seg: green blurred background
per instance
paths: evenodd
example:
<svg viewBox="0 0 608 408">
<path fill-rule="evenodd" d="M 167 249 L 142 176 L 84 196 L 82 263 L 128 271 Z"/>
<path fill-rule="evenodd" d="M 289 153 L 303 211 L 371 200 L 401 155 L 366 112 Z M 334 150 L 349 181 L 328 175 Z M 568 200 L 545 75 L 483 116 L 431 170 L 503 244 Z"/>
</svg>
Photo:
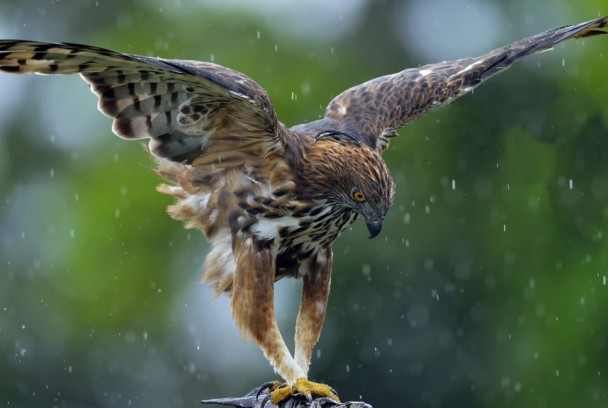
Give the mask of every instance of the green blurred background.
<svg viewBox="0 0 608 408">
<path fill-rule="evenodd" d="M 364 226 L 357 222 L 336 244 L 332 294 L 324 331 L 312 361 L 311 378 L 330 383 L 347 400 L 363 399 L 377 407 L 608 407 L 608 37 L 561 44 L 552 52 L 529 58 L 456 102 L 407 126 L 385 154 L 398 185 L 397 198 L 379 238 L 369 242 Z M 153 191 L 160 180 L 145 168 L 153 163 L 136 143 L 126 143 L 111 135 L 111 121 L 95 110 L 96 99 L 78 77 L 0 76 L 0 401 L 3 407 L 197 407 L 199 399 L 241 394 L 275 375 L 255 345 L 241 343 L 224 297 L 213 303 L 211 290 L 197 283 L 207 246 L 200 233 L 185 230 L 164 213 L 171 200 Z M 124 52 L 213 61 L 246 73 L 268 90 L 282 122 L 291 125 L 319 118 L 330 99 L 348 86 L 410 66 L 479 54 L 530 34 L 608 14 L 606 0 L 534 2 L 529 1 L 439 0 L 385 1 L 360 0 L 268 1 L 74 1 L 2 0 L 0 7 L 0 37 L 88 43 Z M 300 283 L 284 280 L 278 284 L 277 303 L 279 324 L 291 344 Z"/>
</svg>

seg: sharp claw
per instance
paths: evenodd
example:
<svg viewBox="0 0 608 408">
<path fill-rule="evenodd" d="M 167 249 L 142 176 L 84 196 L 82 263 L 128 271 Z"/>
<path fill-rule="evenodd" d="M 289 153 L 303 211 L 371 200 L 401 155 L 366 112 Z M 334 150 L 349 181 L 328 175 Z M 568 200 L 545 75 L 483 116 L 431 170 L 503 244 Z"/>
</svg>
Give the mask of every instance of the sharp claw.
<svg viewBox="0 0 608 408">
<path fill-rule="evenodd" d="M 259 387 L 257 387 L 253 389 L 244 396 L 247 397 L 251 396 L 256 395 L 257 391 L 258 391 Z"/>
<path fill-rule="evenodd" d="M 313 400 L 312 395 L 313 394 L 309 392 L 304 395 L 306 399 L 310 402 L 314 401 Z"/>
<path fill-rule="evenodd" d="M 270 389 L 275 383 L 274 381 L 271 381 L 264 383 L 261 385 L 259 387 L 256 394 L 256 401 L 257 401 L 261 393 L 268 389 Z"/>
</svg>

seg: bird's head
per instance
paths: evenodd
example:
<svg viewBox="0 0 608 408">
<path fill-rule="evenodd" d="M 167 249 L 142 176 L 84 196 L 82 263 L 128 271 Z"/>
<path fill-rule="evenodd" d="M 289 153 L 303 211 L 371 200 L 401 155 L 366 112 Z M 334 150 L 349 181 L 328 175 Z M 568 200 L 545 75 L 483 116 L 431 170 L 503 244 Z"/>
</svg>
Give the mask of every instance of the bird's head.
<svg viewBox="0 0 608 408">
<path fill-rule="evenodd" d="M 356 140 L 348 135 L 339 133 L 328 137 L 318 138 L 313 145 L 309 153 L 316 157 L 311 157 L 311 169 L 315 182 L 317 191 L 321 192 L 321 197 L 328 200 L 331 204 L 354 211 L 364 219 L 370 234 L 370 238 L 377 236 L 381 230 L 384 218 L 392 204 L 395 191 L 395 185 L 387 166 L 379 152 Z"/>
</svg>

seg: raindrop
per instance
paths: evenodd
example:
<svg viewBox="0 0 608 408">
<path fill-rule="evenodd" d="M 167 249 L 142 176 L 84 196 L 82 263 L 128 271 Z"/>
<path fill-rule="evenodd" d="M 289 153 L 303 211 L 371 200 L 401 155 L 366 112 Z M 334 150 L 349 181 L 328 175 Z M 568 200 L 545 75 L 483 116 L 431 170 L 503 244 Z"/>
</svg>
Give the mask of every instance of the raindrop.
<svg viewBox="0 0 608 408">
<path fill-rule="evenodd" d="M 260 40 L 261 36 L 261 32 L 258 30 L 256 34 L 258 40 Z"/>
<path fill-rule="evenodd" d="M 53 168 L 51 168 L 50 171 L 50 177 L 53 178 L 54 178 L 55 174 L 55 172 Z"/>
<path fill-rule="evenodd" d="M 119 218 L 120 216 L 120 210 L 121 209 L 117 208 L 114 210 L 114 214 L 115 218 Z"/>
<path fill-rule="evenodd" d="M 368 264 L 366 263 L 362 265 L 362 272 L 363 276 L 369 277 L 371 274 L 371 266 Z"/>
<path fill-rule="evenodd" d="M 432 289 L 431 292 L 431 296 L 437 299 L 438 301 L 439 299 L 439 295 L 437 290 L 436 289 Z"/>
<path fill-rule="evenodd" d="M 451 182 L 451 186 L 452 190 L 455 190 L 456 188 L 456 183 L 455 179 L 452 179 Z"/>
<path fill-rule="evenodd" d="M 70 231 L 70 238 L 72 238 L 72 240 L 75 236 L 75 231 L 76 230 L 72 229 Z"/>
<path fill-rule="evenodd" d="M 306 96 L 310 94 L 311 90 L 311 86 L 310 83 L 306 82 L 305 82 L 301 84 L 301 90 L 302 94 Z"/>
<path fill-rule="evenodd" d="M 346 372 L 349 373 L 350 371 L 350 367 L 347 363 L 346 368 Z"/>
<path fill-rule="evenodd" d="M 569 179 L 568 185 L 570 190 L 574 189 L 573 188 L 573 179 Z"/>
</svg>

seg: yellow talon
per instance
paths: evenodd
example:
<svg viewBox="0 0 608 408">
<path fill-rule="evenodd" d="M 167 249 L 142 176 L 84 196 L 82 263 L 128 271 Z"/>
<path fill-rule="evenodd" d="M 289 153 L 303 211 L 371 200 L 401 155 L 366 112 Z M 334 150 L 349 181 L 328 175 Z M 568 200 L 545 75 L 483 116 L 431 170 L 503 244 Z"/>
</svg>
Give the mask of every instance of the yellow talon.
<svg viewBox="0 0 608 408">
<path fill-rule="evenodd" d="M 259 398 L 260 394 L 265 393 L 263 392 L 270 393 L 271 393 L 284 385 L 277 381 L 273 381 L 262 384 L 258 389 L 258 390 L 256 394 L 256 400 Z"/>
<path fill-rule="evenodd" d="M 281 382 L 277 381 L 273 381 L 269 384 L 268 385 L 266 389 L 270 392 L 270 393 L 276 390 L 283 385 Z"/>
<path fill-rule="evenodd" d="M 288 399 L 289 397 L 298 393 L 304 396 L 310 401 L 315 397 L 327 397 L 332 399 L 339 403 L 340 401 L 337 395 L 333 392 L 331 387 L 327 385 L 313 382 L 308 380 L 305 378 L 299 378 L 294 385 L 276 389 L 271 392 L 271 403 L 278 406 L 281 403 Z"/>
<path fill-rule="evenodd" d="M 283 402 L 289 398 L 292 394 L 292 387 L 290 386 L 286 386 L 282 388 L 278 388 L 271 392 L 271 397 L 270 402 L 274 405 L 279 406 L 279 404 Z"/>
</svg>

